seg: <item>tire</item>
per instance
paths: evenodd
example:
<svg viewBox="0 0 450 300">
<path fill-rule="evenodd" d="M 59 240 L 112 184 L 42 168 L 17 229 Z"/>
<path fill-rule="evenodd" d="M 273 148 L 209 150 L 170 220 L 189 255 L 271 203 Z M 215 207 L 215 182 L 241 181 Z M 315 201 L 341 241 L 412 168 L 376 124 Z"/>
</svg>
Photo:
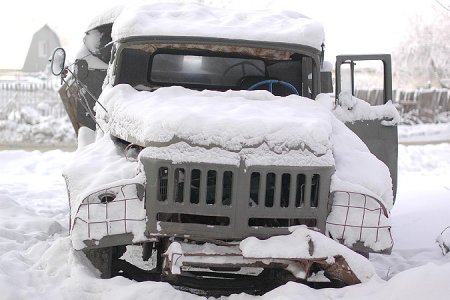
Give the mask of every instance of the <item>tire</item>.
<svg viewBox="0 0 450 300">
<path fill-rule="evenodd" d="M 116 262 L 119 257 L 124 253 L 126 249 L 125 246 L 116 246 L 112 247 L 99 248 L 87 249 L 82 250 L 88 259 L 96 269 L 100 271 L 101 275 L 101 278 L 106 279 L 112 278 L 118 274 L 118 271 L 116 266 Z"/>
</svg>

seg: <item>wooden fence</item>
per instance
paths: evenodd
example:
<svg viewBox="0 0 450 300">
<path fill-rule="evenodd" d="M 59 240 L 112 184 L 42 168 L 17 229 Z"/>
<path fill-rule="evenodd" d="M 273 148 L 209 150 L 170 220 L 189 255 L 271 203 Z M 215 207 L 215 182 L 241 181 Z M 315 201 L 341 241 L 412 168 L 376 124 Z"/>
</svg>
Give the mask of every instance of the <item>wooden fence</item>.
<svg viewBox="0 0 450 300">
<path fill-rule="evenodd" d="M 12 112 L 19 111 L 24 107 L 30 107 L 37 110 L 41 116 L 45 117 L 49 116 L 56 117 L 61 117 L 66 115 L 64 108 L 57 91 L 58 87 L 58 83 L 53 80 L 36 80 L 35 82 L 23 81 L 0 81 L 0 120 L 8 118 L 10 119 L 19 118 Z"/>
</svg>

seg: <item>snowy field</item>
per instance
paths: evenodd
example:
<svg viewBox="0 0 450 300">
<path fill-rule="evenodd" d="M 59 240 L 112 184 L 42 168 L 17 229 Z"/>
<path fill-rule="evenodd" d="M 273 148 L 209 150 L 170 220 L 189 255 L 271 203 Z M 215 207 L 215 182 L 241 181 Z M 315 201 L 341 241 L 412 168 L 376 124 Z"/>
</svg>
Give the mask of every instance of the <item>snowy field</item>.
<svg viewBox="0 0 450 300">
<path fill-rule="evenodd" d="M 68 223 L 69 211 L 64 181 L 61 175 L 63 166 L 73 153 L 56 150 L 46 152 L 13 150 L 0 152 L 0 283 L 1 299 L 199 299 L 194 295 L 175 290 L 169 284 L 149 282 L 139 283 L 120 277 L 103 281 L 83 255 L 72 250 L 68 234 Z M 391 255 L 370 255 L 379 277 L 365 284 L 338 289 L 314 290 L 300 284 L 289 283 L 264 295 L 263 299 L 450 299 L 450 254 L 443 256 L 436 240 L 444 228 L 450 225 L 450 143 L 433 145 L 399 146 L 399 185 L 397 201 L 392 211 L 393 233 L 395 244 Z M 251 299 L 256 297 L 241 294 L 229 296 L 230 299 Z"/>
</svg>

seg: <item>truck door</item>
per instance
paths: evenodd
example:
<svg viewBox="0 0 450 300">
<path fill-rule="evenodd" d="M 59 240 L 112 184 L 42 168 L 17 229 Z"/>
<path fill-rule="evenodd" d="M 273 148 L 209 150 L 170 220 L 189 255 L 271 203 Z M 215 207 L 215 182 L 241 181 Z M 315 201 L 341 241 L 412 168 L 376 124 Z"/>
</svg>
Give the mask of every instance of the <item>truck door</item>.
<svg viewBox="0 0 450 300">
<path fill-rule="evenodd" d="M 341 55 L 336 57 L 335 75 L 336 83 L 336 104 L 340 106 L 339 97 L 341 91 L 346 91 L 360 99 L 365 100 L 373 106 L 386 104 L 390 100 L 392 100 L 392 81 L 391 58 L 390 54 L 377 54 L 375 55 Z M 360 137 L 374 155 L 388 166 L 393 183 L 394 200 L 395 199 L 397 184 L 397 168 L 398 144 L 397 125 L 387 124 L 381 119 L 374 120 L 358 120 L 351 122 L 346 122 L 346 125 L 356 134 Z M 371 85 L 378 80 L 378 87 L 373 88 Z M 378 67 L 378 74 L 374 74 L 370 77 L 370 73 L 377 72 L 376 67 Z M 369 66 L 362 69 L 361 66 Z"/>
</svg>

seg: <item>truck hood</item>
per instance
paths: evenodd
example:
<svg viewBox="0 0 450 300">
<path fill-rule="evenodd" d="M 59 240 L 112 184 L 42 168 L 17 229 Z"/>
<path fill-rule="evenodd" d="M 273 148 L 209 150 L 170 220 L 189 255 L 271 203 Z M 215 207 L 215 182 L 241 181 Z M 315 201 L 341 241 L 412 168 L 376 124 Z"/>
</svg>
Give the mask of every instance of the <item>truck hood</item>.
<svg viewBox="0 0 450 300">
<path fill-rule="evenodd" d="M 221 92 L 204 90 L 198 91 L 175 86 L 159 89 L 153 92 L 138 91 L 128 85 L 119 85 L 105 89 L 99 100 L 106 109 L 97 108 L 97 117 L 104 130 L 122 139 L 144 147 L 165 146 L 180 142 L 184 142 L 194 146 L 209 148 L 217 147 L 227 151 L 238 152 L 246 148 L 257 148 L 264 145 L 277 154 L 289 150 L 308 150 L 319 157 L 331 150 L 332 117 L 330 111 L 310 99 L 294 95 L 283 97 L 275 96 L 266 91 L 231 91 Z"/>
</svg>

